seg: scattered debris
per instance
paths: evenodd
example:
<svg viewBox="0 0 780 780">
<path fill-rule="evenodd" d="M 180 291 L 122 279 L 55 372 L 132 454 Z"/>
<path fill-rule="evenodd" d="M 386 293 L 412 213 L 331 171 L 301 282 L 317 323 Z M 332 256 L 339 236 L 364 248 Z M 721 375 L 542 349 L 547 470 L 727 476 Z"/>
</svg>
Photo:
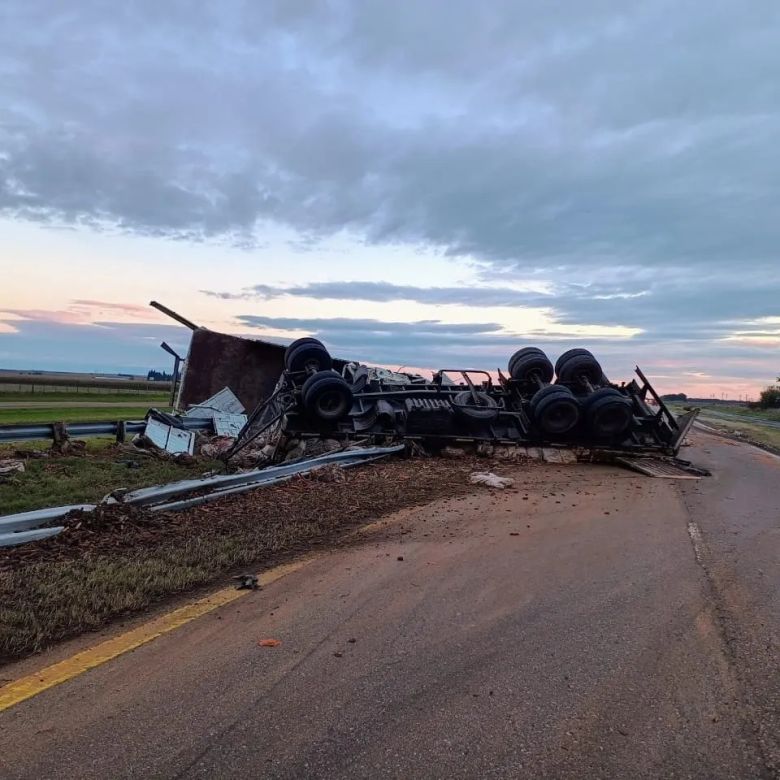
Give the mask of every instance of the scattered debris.
<svg viewBox="0 0 780 780">
<path fill-rule="evenodd" d="M 161 450 L 176 455 L 184 453 L 190 455 L 194 453 L 195 432 L 178 427 L 176 419 L 172 416 L 150 409 L 147 419 L 144 435 L 145 439 Z"/>
<path fill-rule="evenodd" d="M 481 484 L 499 489 L 503 489 L 513 484 L 514 480 L 507 477 L 502 477 L 490 472 L 475 472 L 470 475 L 470 482 L 474 484 Z"/>
<path fill-rule="evenodd" d="M 371 462 L 403 451 L 403 444 L 389 447 L 360 448 L 342 452 L 333 452 L 300 462 L 281 465 L 234 474 L 220 474 L 208 477 L 181 480 L 163 485 L 156 485 L 129 491 L 124 489 L 114 491 L 103 500 L 101 507 L 120 504 L 131 507 L 144 507 L 154 512 L 165 512 L 186 509 L 227 497 L 289 480 L 295 476 L 318 471 L 330 466 L 340 469 Z M 66 516 L 75 507 L 69 506 L 9 515 L 0 517 L 0 546 L 10 546 L 41 538 L 37 530 L 31 536 L 33 529 L 38 529 L 47 536 L 59 533 L 63 527 L 43 530 L 42 526 L 54 519 Z M 95 505 L 85 505 L 77 508 L 84 512 L 96 511 Z M 343 480 L 332 478 L 327 481 L 338 482 Z M 14 531 L 6 536 L 1 535 L 6 531 Z"/>
<path fill-rule="evenodd" d="M 266 639 L 262 639 L 257 642 L 260 647 L 273 648 L 280 646 L 282 643 L 280 640 L 272 638 L 268 638 Z"/>
<path fill-rule="evenodd" d="M 246 424 L 247 420 L 247 416 L 243 414 L 214 413 L 213 418 L 214 432 L 218 436 L 237 438 Z"/>
<path fill-rule="evenodd" d="M 25 473 L 25 466 L 23 460 L 13 459 L 0 459 L 0 479 L 19 473 Z"/>
<path fill-rule="evenodd" d="M 645 457 L 617 457 L 614 462 L 650 477 L 673 479 L 699 479 L 704 476 L 711 476 L 711 471 L 695 466 L 688 461 L 675 458 Z"/>
<path fill-rule="evenodd" d="M 237 581 L 236 590 L 242 590 L 246 589 L 251 590 L 255 590 L 259 589 L 259 585 L 257 576 L 253 574 L 243 574 L 232 577 Z"/>
<path fill-rule="evenodd" d="M 446 446 L 440 451 L 440 455 L 445 458 L 455 459 L 462 458 L 466 457 L 467 454 L 465 448 L 450 446 Z"/>
<path fill-rule="evenodd" d="M 218 458 L 229 450 L 233 445 L 235 441 L 235 437 L 229 436 L 215 436 L 210 438 L 206 438 L 203 444 L 198 445 L 196 441 L 196 448 L 199 454 L 205 457 L 212 458 Z"/>
<path fill-rule="evenodd" d="M 246 411 L 244 406 L 229 387 L 225 387 L 209 398 L 197 404 L 191 406 L 184 415 L 189 417 L 204 418 L 211 418 L 218 414 L 229 415 L 243 415 Z"/>
<path fill-rule="evenodd" d="M 311 473 L 310 478 L 318 481 L 327 482 L 343 482 L 346 480 L 346 476 L 343 470 L 335 464 L 330 464 L 317 469 Z"/>
</svg>

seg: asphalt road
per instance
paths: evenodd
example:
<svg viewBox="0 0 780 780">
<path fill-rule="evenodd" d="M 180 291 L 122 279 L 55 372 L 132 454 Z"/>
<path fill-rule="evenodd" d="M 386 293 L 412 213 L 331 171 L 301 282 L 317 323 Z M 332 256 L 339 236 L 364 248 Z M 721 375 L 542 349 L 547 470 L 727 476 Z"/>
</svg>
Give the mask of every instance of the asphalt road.
<svg viewBox="0 0 780 780">
<path fill-rule="evenodd" d="M 713 469 L 714 477 L 694 483 L 652 479 L 602 466 L 538 466 L 516 470 L 518 492 L 480 492 L 401 513 L 354 545 L 338 548 L 264 589 L 0 714 L 0 774 L 3 778 L 234 777 L 310 777 L 757 778 L 779 776 L 780 460 L 750 447 L 697 433 L 685 456 Z M 258 647 L 263 637 L 281 640 L 277 648 Z"/>
</svg>

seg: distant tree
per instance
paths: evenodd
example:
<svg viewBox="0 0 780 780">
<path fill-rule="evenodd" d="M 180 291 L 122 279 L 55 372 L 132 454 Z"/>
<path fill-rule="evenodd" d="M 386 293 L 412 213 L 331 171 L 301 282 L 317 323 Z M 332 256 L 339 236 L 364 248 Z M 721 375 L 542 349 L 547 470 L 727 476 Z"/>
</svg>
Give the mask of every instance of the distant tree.
<svg viewBox="0 0 780 780">
<path fill-rule="evenodd" d="M 172 374 L 155 370 L 150 370 L 147 375 L 147 381 L 171 381 L 173 377 L 172 378 Z"/>
<path fill-rule="evenodd" d="M 780 407 L 780 387 L 776 386 L 770 386 L 761 391 L 757 406 L 762 409 L 775 408 Z"/>
<path fill-rule="evenodd" d="M 684 393 L 673 393 L 671 394 L 662 395 L 661 398 L 664 401 L 686 401 L 688 396 Z"/>
</svg>

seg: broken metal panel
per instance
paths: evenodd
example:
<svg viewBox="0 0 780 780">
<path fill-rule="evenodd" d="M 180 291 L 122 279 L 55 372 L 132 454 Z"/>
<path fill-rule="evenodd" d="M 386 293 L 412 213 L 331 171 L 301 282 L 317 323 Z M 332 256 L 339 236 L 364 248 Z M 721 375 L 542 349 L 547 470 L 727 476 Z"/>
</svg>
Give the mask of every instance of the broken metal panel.
<svg viewBox="0 0 780 780">
<path fill-rule="evenodd" d="M 143 435 L 157 447 L 172 454 L 187 454 L 192 455 L 194 451 L 195 436 L 194 432 L 181 429 L 150 417 L 147 422 Z"/>
<path fill-rule="evenodd" d="M 245 409 L 253 409 L 262 401 L 270 396 L 284 367 L 284 346 L 264 341 L 243 338 L 202 329 L 193 331 L 187 358 L 182 376 L 177 407 L 183 409 L 201 404 L 204 400 L 214 396 L 226 387 L 230 388 Z"/>
<path fill-rule="evenodd" d="M 188 409 L 183 416 L 192 417 L 213 417 L 215 413 L 238 415 L 244 414 L 246 410 L 244 406 L 228 386 L 224 388 L 209 398 Z"/>
<path fill-rule="evenodd" d="M 679 461 L 669 458 L 635 457 L 617 457 L 614 462 L 645 475 L 658 478 L 693 480 L 698 479 L 709 474 L 706 470 L 691 466 L 688 462 Z"/>
<path fill-rule="evenodd" d="M 225 436 L 233 438 L 237 438 L 243 429 L 247 422 L 247 416 L 244 414 L 237 414 L 215 413 L 213 419 L 215 434 L 218 436 Z"/>
</svg>

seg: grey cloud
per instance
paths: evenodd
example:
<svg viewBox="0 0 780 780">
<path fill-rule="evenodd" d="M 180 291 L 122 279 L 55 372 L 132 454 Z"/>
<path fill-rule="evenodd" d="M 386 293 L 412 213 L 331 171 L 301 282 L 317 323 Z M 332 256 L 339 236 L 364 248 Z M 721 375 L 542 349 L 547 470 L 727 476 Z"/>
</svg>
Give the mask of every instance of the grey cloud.
<svg viewBox="0 0 780 780">
<path fill-rule="evenodd" d="M 651 278 L 628 280 L 621 286 L 618 276 L 614 282 L 554 282 L 550 292 L 543 293 L 496 287 L 419 287 L 381 282 L 352 281 L 340 282 L 318 282 L 299 285 L 275 286 L 260 284 L 236 293 L 201 291 L 208 295 L 223 299 L 245 300 L 250 298 L 271 299 L 286 296 L 303 298 L 389 302 L 404 300 L 433 305 L 450 304 L 471 307 L 532 307 L 550 310 L 559 326 L 587 325 L 624 326 L 643 329 L 644 335 L 637 340 L 654 340 L 665 336 L 699 340 L 723 337 L 737 330 L 750 330 L 754 320 L 778 314 L 777 286 L 779 273 L 768 272 L 758 277 L 736 277 L 732 274 L 713 274 L 662 272 Z M 571 337 L 572 331 L 563 327 L 559 337 Z M 608 280 L 611 276 L 605 271 L 604 278 Z"/>
<path fill-rule="evenodd" d="M 0 204 L 9 213 L 111 224 L 148 233 L 189 237 L 250 235 L 265 219 L 282 223 L 306 234 L 325 235 L 348 229 L 372 241 L 421 242 L 523 269 L 582 265 L 620 258 L 629 263 L 720 265 L 741 258 L 764 268 L 775 260 L 774 167 L 779 88 L 772 72 L 779 14 L 775 3 L 757 2 L 750 12 L 730 1 L 710 4 L 705 20 L 697 3 L 650 3 L 585 2 L 564 10 L 538 2 L 418 4 L 403 15 L 383 2 L 321 4 L 220 4 L 219 12 L 141 3 L 123 11 L 85 1 L 56 15 L 44 2 L 11 3 L 3 30 L 3 187 Z"/>
<path fill-rule="evenodd" d="M 236 319 L 243 325 L 283 330 L 303 330 L 315 332 L 324 329 L 333 332 L 356 333 L 369 332 L 379 334 L 429 334 L 437 336 L 455 335 L 459 334 L 478 335 L 502 331 L 502 325 L 495 323 L 447 323 L 434 320 L 424 320 L 413 322 L 393 322 L 374 319 L 344 318 L 305 318 L 271 317 L 251 315 L 241 315 Z"/>
<path fill-rule="evenodd" d="M 554 296 L 478 291 L 476 305 L 550 306 L 561 325 L 610 324 L 642 327 L 646 344 L 677 337 L 710 344 L 758 317 L 780 314 L 778 187 L 777 180 L 780 83 L 776 75 L 780 8 L 774 0 L 713 0 L 705 10 L 695 0 L 593 0 L 562 5 L 534 0 L 476 4 L 467 0 L 433 0 L 403 9 L 382 1 L 320 3 L 290 0 L 196 6 L 148 1 L 118 6 L 82 0 L 58 8 L 39 0 L 10 0 L 0 17 L 0 214 L 191 240 L 227 240 L 251 248 L 269 223 L 290 227 L 302 244 L 345 232 L 361 241 L 424 246 L 475 264 L 486 286 L 532 279 L 553 283 Z M 362 288 L 361 295 L 418 295 L 410 300 L 469 305 L 444 279 L 440 290 L 421 292 Z M 643 297 L 600 299 L 601 288 Z"/>
<path fill-rule="evenodd" d="M 518 348 L 529 345 L 541 346 L 552 360 L 574 345 L 592 349 L 610 377 L 619 380 L 631 379 L 636 362 L 651 376 L 661 375 L 658 386 L 665 390 L 672 390 L 686 384 L 683 373 L 701 372 L 721 378 L 727 391 L 729 382 L 740 380 L 770 381 L 775 370 L 771 352 L 757 355 L 754 349 L 735 342 L 705 342 L 698 338 L 663 339 L 646 337 L 628 341 L 593 337 L 574 337 L 569 333 L 555 334 L 537 332 L 513 333 L 502 330 L 495 324 L 456 325 L 440 322 L 403 323 L 365 319 L 335 318 L 283 318 L 242 315 L 239 320 L 243 326 L 265 329 L 302 331 L 320 338 L 333 354 L 346 358 L 391 365 L 410 365 L 420 367 L 454 367 L 487 369 L 506 368 L 509 357 Z"/>
</svg>

